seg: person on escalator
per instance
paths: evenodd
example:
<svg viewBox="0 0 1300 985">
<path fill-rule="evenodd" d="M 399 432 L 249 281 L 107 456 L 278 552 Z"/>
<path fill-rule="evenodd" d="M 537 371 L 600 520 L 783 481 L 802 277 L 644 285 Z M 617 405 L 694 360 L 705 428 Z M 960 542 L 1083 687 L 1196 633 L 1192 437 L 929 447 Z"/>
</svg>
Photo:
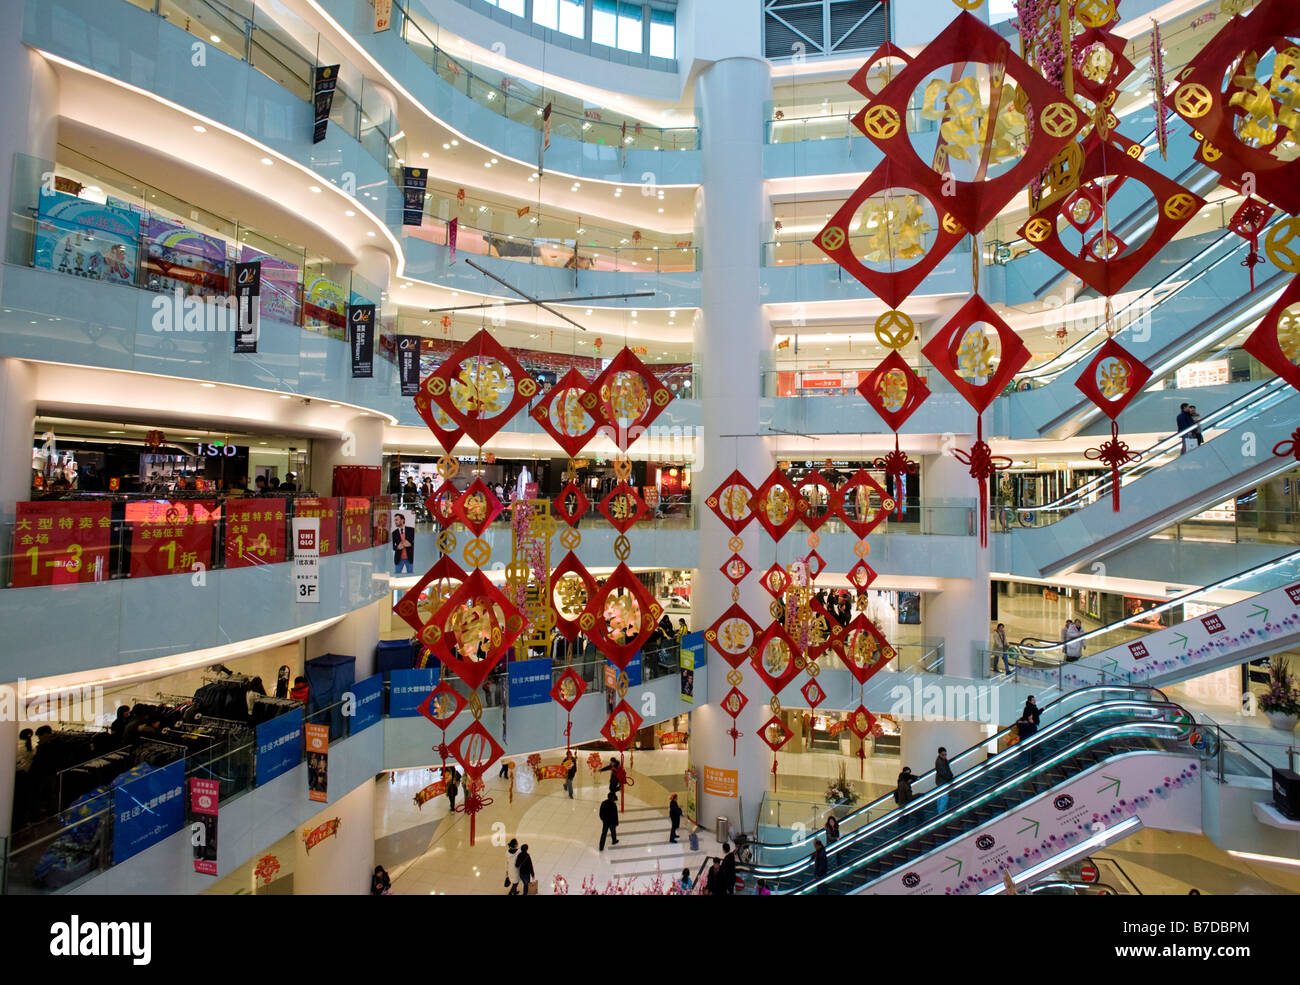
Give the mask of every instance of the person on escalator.
<svg viewBox="0 0 1300 985">
<path fill-rule="evenodd" d="M 825 848 L 820 841 L 814 841 L 814 848 L 812 859 L 814 873 L 814 877 L 818 879 L 825 877 L 828 873 L 829 865 L 828 857 Z M 822 892 L 822 887 L 818 887 L 818 892 Z"/>
<path fill-rule="evenodd" d="M 945 787 L 953 781 L 954 777 L 947 755 L 945 747 L 939 747 L 935 762 L 935 782 L 936 788 Z M 936 809 L 936 815 L 940 815 L 945 811 L 948 800 L 948 792 L 944 790 L 937 802 Z"/>
<path fill-rule="evenodd" d="M 897 784 L 894 794 L 894 799 L 900 808 L 905 806 L 914 796 L 912 787 L 915 777 L 909 767 L 903 767 L 898 777 Z"/>
<path fill-rule="evenodd" d="M 1061 642 L 1063 646 L 1065 662 L 1073 662 L 1078 660 L 1082 650 L 1082 642 L 1075 642 L 1082 633 L 1081 627 L 1074 622 L 1067 620 L 1061 634 Z"/>
<path fill-rule="evenodd" d="M 1017 723 L 1020 741 L 1023 742 L 1037 731 L 1041 717 L 1041 711 L 1036 704 L 1034 696 L 1030 695 L 1027 699 L 1020 719 Z"/>
</svg>

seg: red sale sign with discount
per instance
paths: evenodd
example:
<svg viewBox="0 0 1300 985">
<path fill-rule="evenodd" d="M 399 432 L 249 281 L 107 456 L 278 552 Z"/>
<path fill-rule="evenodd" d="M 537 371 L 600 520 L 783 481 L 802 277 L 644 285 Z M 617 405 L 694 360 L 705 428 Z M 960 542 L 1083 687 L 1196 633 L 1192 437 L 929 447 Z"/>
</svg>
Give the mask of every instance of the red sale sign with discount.
<svg viewBox="0 0 1300 985">
<path fill-rule="evenodd" d="M 180 501 L 161 500 L 126 503 L 126 516 L 131 538 L 129 571 L 131 578 L 194 572 L 196 564 L 210 567 L 214 528 L 220 517 L 220 506 L 212 500 Z"/>
<path fill-rule="evenodd" d="M 312 498 L 300 497 L 295 500 L 294 516 L 300 518 L 319 518 L 318 547 L 320 557 L 331 556 L 339 552 L 336 533 L 339 499 L 335 497 L 321 498 Z"/>
<path fill-rule="evenodd" d="M 47 501 L 48 502 L 17 502 L 14 534 L 13 587 L 45 586 L 107 580 L 111 534 L 111 503 Z"/>
<path fill-rule="evenodd" d="M 228 499 L 226 508 L 225 567 L 230 568 L 285 562 L 285 499 Z"/>
<path fill-rule="evenodd" d="M 370 528 L 370 499 L 355 497 L 344 497 L 343 501 L 343 527 L 342 536 L 344 553 L 363 549 L 371 546 L 372 532 Z"/>
</svg>

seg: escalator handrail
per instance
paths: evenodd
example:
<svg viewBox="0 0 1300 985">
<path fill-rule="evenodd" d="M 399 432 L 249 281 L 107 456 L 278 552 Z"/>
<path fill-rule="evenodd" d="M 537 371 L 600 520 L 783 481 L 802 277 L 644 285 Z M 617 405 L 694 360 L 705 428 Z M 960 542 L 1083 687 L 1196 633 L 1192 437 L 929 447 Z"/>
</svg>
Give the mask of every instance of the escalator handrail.
<svg viewBox="0 0 1300 985">
<path fill-rule="evenodd" d="M 1131 721 L 1105 728 L 1081 737 L 1078 741 L 1054 754 L 1044 762 L 1035 763 L 980 795 L 979 802 L 983 802 L 1006 791 L 1027 779 L 1091 746 L 1107 739 L 1126 735 L 1125 730 L 1138 726 L 1176 734 L 1187 729 L 1188 722 L 1151 721 L 1147 722 Z M 973 803 L 969 805 L 959 805 L 941 817 L 932 817 L 930 825 L 909 831 L 826 875 L 788 892 L 803 893 L 841 877 L 916 839 L 940 823 L 946 823 L 955 814 L 965 813 L 965 808 L 977 806 Z M 922 857 L 941 849 L 954 839 L 949 839 L 922 852 Z M 991 819 L 982 819 L 971 828 L 977 828 Z M 873 882 L 890 874 L 886 872 L 871 880 Z M 1178 705 L 1167 705 L 1181 712 L 1185 711 Z M 1125 750 L 1122 754 L 1128 754 L 1134 750 Z M 805 864 L 810 865 L 810 860 L 804 860 Z"/>
<path fill-rule="evenodd" d="M 989 770 L 1004 766 L 1027 751 L 1044 744 L 1064 729 L 1102 711 L 1111 712 L 1127 707 L 1134 709 L 1182 709 L 1168 700 L 1158 689 L 1141 686 L 1096 685 L 1071 692 L 1045 706 L 1042 711 L 1084 691 L 1105 689 L 1115 691 L 1150 691 L 1160 695 L 1161 701 L 1142 701 L 1132 698 L 1086 704 L 1000 753 L 996 753 L 954 777 L 953 781 L 919 795 L 900 810 L 892 808 L 884 815 L 844 835 L 828 849 L 828 855 L 844 851 L 848 846 L 877 829 L 884 823 L 919 811 L 921 807 L 938 798 L 972 782 Z M 806 856 L 777 866 L 749 865 L 747 869 L 765 877 L 779 877 L 811 864 Z M 753 842 L 756 846 L 785 850 L 811 845 L 821 834 L 819 830 L 798 841 L 776 844 Z M 1013 725 L 952 757 L 950 763 L 979 751 L 989 743 L 1007 734 Z M 892 791 L 846 816 L 845 820 L 877 807 L 889 805 L 893 797 Z M 914 784 L 934 776 L 934 769 L 915 778 Z"/>
<path fill-rule="evenodd" d="M 1157 614 L 1212 591 L 1224 588 L 1235 582 L 1251 576 L 1255 572 L 1294 560 L 1300 561 L 1300 550 L 1257 565 L 1201 588 L 1195 589 L 1160 603 L 1152 609 L 1130 615 L 1076 637 L 1074 641 L 1085 641 L 1102 633 L 1113 632 L 1142 618 Z M 1026 636 L 1018 645 L 1031 653 L 1035 651 L 1045 651 L 1063 647 L 1065 643 Z M 1035 646 L 1030 641 L 1036 639 L 1046 645 Z"/>
<path fill-rule="evenodd" d="M 1099 684 L 1075 689 L 1040 707 L 1040 717 L 1045 716 L 1063 701 L 1083 696 L 1088 692 L 1102 691 L 1119 692 L 1148 692 L 1158 695 L 1160 703 L 1168 703 L 1168 698 L 1159 688 L 1143 685 Z M 1010 733 L 1011 729 L 1016 728 L 1013 724 L 950 757 L 949 762 L 954 763 L 969 755 L 977 753 L 991 742 L 995 742 Z M 816 831 L 800 840 L 791 842 L 769 843 L 753 839 L 749 843 L 757 848 L 788 849 L 811 845 L 821 831 Z M 891 792 L 854 810 L 840 820 L 840 824 L 862 813 L 887 802 L 893 797 Z M 913 784 L 918 784 L 924 780 L 933 778 L 935 771 L 932 769 L 915 777 Z M 1053 723 L 1034 735 L 1044 734 L 1058 723 Z M 1096 704 L 1085 704 L 1081 708 L 1094 707 Z M 856 830 L 850 834 L 856 835 Z"/>
</svg>

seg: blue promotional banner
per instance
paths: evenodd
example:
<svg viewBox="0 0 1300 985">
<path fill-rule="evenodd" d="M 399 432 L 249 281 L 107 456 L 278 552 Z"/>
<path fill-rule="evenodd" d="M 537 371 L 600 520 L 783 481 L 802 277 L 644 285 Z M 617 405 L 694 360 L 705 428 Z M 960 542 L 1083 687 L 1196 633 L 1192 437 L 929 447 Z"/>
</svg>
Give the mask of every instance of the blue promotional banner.
<svg viewBox="0 0 1300 985">
<path fill-rule="evenodd" d="M 354 713 L 351 722 L 350 734 L 354 735 L 380 721 L 382 714 L 382 674 L 377 674 L 371 677 L 355 683 L 350 689 L 355 701 Z"/>
<path fill-rule="evenodd" d="M 510 662 L 508 666 L 509 678 L 509 706 L 520 707 L 550 702 L 550 691 L 552 684 L 552 664 L 549 658 Z"/>
<path fill-rule="evenodd" d="M 625 668 L 628 678 L 628 688 L 635 687 L 642 685 L 642 651 L 638 651 Z M 607 677 L 611 673 L 616 677 L 619 671 L 618 667 L 607 659 Z"/>
<path fill-rule="evenodd" d="M 435 668 L 404 670 L 394 670 L 390 672 L 389 711 L 390 717 L 411 717 L 419 714 L 418 707 L 437 685 L 439 678 L 440 667 Z"/>
<path fill-rule="evenodd" d="M 704 631 L 686 633 L 681 640 L 681 649 L 683 656 L 689 651 L 693 654 L 693 667 L 698 669 L 706 664 L 707 650 Z"/>
<path fill-rule="evenodd" d="M 132 211 L 77 198 L 63 193 L 43 193 L 40 197 L 35 238 L 34 266 L 90 279 L 129 284 L 135 281 L 140 231 L 140 216 Z"/>
<path fill-rule="evenodd" d="M 256 782 L 261 785 L 291 770 L 302 761 L 303 745 L 303 713 L 301 709 L 295 709 L 257 726 L 256 731 L 257 744 L 255 770 Z"/>
<path fill-rule="evenodd" d="M 181 759 L 156 770 L 145 766 L 135 767 L 145 772 L 124 781 L 114 789 L 113 862 L 118 864 L 182 829 L 185 821 L 185 760 Z"/>
</svg>

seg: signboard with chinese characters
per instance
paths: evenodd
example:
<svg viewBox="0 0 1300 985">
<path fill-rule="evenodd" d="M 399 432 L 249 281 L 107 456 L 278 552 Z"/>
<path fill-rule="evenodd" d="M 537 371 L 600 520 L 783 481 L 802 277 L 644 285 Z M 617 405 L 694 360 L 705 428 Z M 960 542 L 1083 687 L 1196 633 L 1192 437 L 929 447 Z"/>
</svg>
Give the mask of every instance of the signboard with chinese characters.
<svg viewBox="0 0 1300 985">
<path fill-rule="evenodd" d="M 300 603 L 319 603 L 319 559 L 320 555 L 319 538 L 320 520 L 310 516 L 309 518 L 294 518 L 292 522 L 292 531 L 294 548 L 293 571 L 293 583 L 295 600 Z"/>
<path fill-rule="evenodd" d="M 45 586 L 105 580 L 109 577 L 109 555 L 111 536 L 111 506 L 108 502 L 17 502 L 13 549 L 13 587 Z"/>
<path fill-rule="evenodd" d="M 370 526 L 370 500 L 363 497 L 344 497 L 342 501 L 343 520 L 342 531 L 342 551 L 349 552 L 360 550 L 371 546 L 372 532 Z"/>
<path fill-rule="evenodd" d="M 229 568 L 282 563 L 285 559 L 285 501 L 281 499 L 229 499 L 226 504 L 225 553 L 225 566 Z"/>
<path fill-rule="evenodd" d="M 185 758 L 181 758 L 157 770 L 141 763 L 123 776 L 127 779 L 113 790 L 113 863 L 118 864 L 180 830 L 184 824 L 185 812 L 184 798 Z"/>
<path fill-rule="evenodd" d="M 256 728 L 255 778 L 259 786 L 292 769 L 302 761 L 303 741 L 303 712 L 299 707 L 260 724 Z"/>
<path fill-rule="evenodd" d="M 300 497 L 294 501 L 294 518 L 319 518 L 319 533 L 317 545 L 321 557 L 333 556 L 339 552 L 336 534 L 339 501 L 337 497 L 318 498 Z"/>
<path fill-rule="evenodd" d="M 125 514 L 130 532 L 130 577 L 141 577 L 194 572 L 196 565 L 210 566 L 214 527 L 220 516 L 220 508 L 215 501 L 162 500 L 155 501 L 127 502 Z"/>
<path fill-rule="evenodd" d="M 704 793 L 727 798 L 738 798 L 738 771 L 702 766 L 702 789 Z"/>
</svg>

